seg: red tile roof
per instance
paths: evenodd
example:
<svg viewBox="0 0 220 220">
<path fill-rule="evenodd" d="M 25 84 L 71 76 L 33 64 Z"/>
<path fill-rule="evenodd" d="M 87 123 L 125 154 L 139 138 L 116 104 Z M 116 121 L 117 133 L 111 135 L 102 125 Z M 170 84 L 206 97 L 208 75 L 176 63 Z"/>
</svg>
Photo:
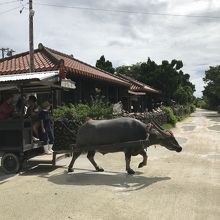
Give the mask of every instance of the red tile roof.
<svg viewBox="0 0 220 220">
<path fill-rule="evenodd" d="M 29 52 L 25 52 L 27 53 L 18 54 L 14 56 L 3 59 L 0 60 L 0 73 L 1 75 L 10 74 L 16 74 L 29 72 Z M 58 65 L 54 65 L 54 63 L 49 60 L 47 56 L 46 56 L 41 52 L 39 50 L 35 50 L 34 56 L 35 70 L 36 72 L 43 71 L 57 70 L 58 69 Z"/>
<path fill-rule="evenodd" d="M 151 87 L 150 86 L 143 83 L 132 78 L 125 75 L 119 74 L 119 76 L 125 80 L 126 80 L 131 84 L 130 89 L 130 91 L 136 92 L 155 93 L 160 93 L 160 91 Z"/>
<path fill-rule="evenodd" d="M 155 93 L 159 93 L 161 92 L 147 85 L 140 86 L 138 85 L 132 84 L 130 88 L 131 91 L 140 92 L 148 92 Z"/>
<path fill-rule="evenodd" d="M 60 68 L 61 61 L 64 61 L 64 65 L 63 67 L 65 72 L 72 73 L 77 75 L 109 82 L 112 84 L 121 85 L 129 87 L 130 85 L 128 82 L 119 77 L 106 72 L 90 65 L 76 59 L 71 56 L 62 53 L 49 48 L 45 47 L 41 44 L 39 44 L 39 48 L 34 51 L 34 57 L 35 71 L 37 72 L 44 71 L 59 70 Z M 29 72 L 29 51 L 24 53 L 18 54 L 11 57 L 3 58 L 5 59 L 0 59 L 0 75 L 13 74 L 25 73 Z"/>
</svg>

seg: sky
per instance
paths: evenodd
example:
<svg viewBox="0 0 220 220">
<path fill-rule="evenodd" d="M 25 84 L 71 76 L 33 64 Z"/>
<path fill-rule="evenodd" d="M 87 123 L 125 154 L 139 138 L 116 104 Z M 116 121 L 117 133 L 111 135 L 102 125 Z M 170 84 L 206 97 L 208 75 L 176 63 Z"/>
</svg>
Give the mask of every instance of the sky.
<svg viewBox="0 0 220 220">
<path fill-rule="evenodd" d="M 205 75 L 205 71 L 209 69 L 209 66 L 215 66 L 220 64 L 220 0 L 122 0 L 33 0 L 33 7 L 35 11 L 34 20 L 34 46 L 36 49 L 39 43 L 51 48 L 67 54 L 73 54 L 75 58 L 95 66 L 96 61 L 102 55 L 113 63 L 114 67 L 125 65 L 130 65 L 140 62 L 145 62 L 149 57 L 159 64 L 164 60 L 170 61 L 173 59 L 182 60 L 184 65 L 183 69 L 184 73 L 190 74 L 190 80 L 196 87 L 195 96 L 201 97 L 204 84 L 202 79 Z M 27 0 L 0 0 L 0 48 L 5 48 L 9 47 L 19 53 L 27 51 L 29 48 L 28 17 L 29 19 Z M 56 6 L 41 5 L 43 4 L 55 5 Z M 23 8 L 22 13 L 18 12 Z M 102 9 L 100 10 L 90 10 L 93 9 Z"/>
</svg>

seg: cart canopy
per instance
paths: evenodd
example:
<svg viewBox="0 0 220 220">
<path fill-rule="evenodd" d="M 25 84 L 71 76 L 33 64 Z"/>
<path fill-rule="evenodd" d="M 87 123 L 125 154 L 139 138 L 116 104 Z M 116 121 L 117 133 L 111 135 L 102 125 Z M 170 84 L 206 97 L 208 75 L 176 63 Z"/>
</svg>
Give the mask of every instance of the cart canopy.
<svg viewBox="0 0 220 220">
<path fill-rule="evenodd" d="M 71 89 L 75 89 L 75 82 L 65 79 L 60 81 L 59 75 L 59 71 L 47 71 L 43 72 L 34 72 L 30 73 L 14 74 L 0 75 L 0 91 L 10 90 L 13 89 L 17 89 L 21 85 L 30 87 L 33 86 L 46 86 L 53 87 L 53 86 L 62 88 L 62 87 Z"/>
</svg>

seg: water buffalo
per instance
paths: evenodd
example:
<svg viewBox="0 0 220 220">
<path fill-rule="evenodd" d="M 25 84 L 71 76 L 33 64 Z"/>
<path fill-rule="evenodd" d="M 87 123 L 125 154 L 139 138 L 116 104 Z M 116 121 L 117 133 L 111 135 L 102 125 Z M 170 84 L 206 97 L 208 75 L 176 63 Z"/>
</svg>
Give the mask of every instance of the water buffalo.
<svg viewBox="0 0 220 220">
<path fill-rule="evenodd" d="M 104 169 L 98 166 L 95 161 L 94 158 L 96 152 L 99 152 L 103 154 L 115 152 L 125 152 L 126 167 L 127 174 L 133 174 L 135 173 L 130 167 L 131 156 L 135 156 L 139 154 L 143 156 L 143 161 L 139 164 L 139 168 L 146 166 L 147 162 L 147 155 L 145 149 L 151 145 L 159 144 L 163 146 L 172 151 L 180 152 L 182 149 L 171 132 L 163 130 L 156 122 L 152 122 L 148 124 L 145 124 L 138 120 L 131 118 L 116 118 L 118 119 L 104 120 L 89 120 L 83 125 L 79 129 L 76 140 L 76 146 L 79 150 L 73 153 L 73 156 L 68 168 L 68 172 L 73 172 L 72 168 L 75 161 L 85 150 L 88 152 L 87 157 L 93 165 L 97 171 L 104 171 Z M 134 145 L 120 146 L 120 144 L 125 142 L 134 142 Z M 138 143 L 139 140 L 147 140 L 145 146 Z"/>
</svg>

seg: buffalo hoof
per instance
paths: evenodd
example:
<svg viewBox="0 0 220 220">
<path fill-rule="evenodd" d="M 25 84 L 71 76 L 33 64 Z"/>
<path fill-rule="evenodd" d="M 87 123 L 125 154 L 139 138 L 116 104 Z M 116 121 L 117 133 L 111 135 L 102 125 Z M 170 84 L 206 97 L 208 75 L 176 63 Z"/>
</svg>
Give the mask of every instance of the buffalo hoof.
<svg viewBox="0 0 220 220">
<path fill-rule="evenodd" d="M 138 168 L 143 168 L 141 167 L 146 166 L 146 164 L 142 162 L 138 165 Z"/>
<path fill-rule="evenodd" d="M 96 171 L 101 172 L 105 171 L 104 170 L 102 167 L 98 167 L 96 170 Z"/>
<path fill-rule="evenodd" d="M 75 170 L 72 168 L 68 168 L 68 172 L 73 172 Z"/>
<path fill-rule="evenodd" d="M 131 169 L 130 169 L 126 171 L 128 172 L 127 173 L 130 175 L 131 175 L 135 174 L 135 171 Z"/>
</svg>

